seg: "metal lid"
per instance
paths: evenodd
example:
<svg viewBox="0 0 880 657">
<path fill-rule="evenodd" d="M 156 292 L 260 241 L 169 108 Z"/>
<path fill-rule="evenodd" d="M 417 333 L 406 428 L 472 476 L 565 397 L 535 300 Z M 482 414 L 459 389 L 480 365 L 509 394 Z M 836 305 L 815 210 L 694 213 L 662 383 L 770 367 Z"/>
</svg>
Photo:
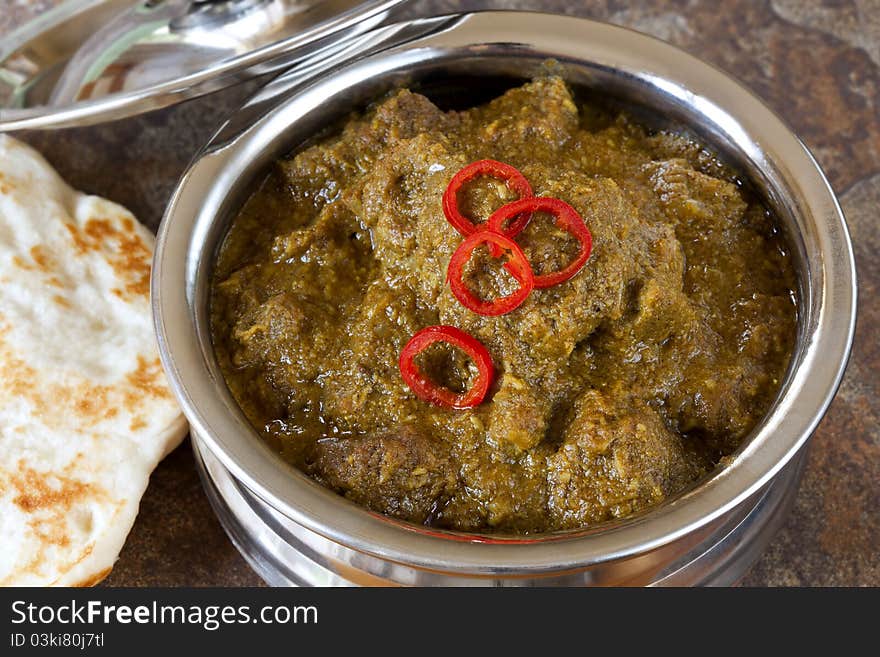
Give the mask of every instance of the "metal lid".
<svg viewBox="0 0 880 657">
<path fill-rule="evenodd" d="M 348 37 L 367 31 L 385 20 L 391 8 L 403 0 L 107 0 L 69 0 L 11 35 L 0 47 L 0 130 L 51 128 L 88 125 L 130 116 L 166 106 L 220 89 L 252 76 L 268 73 L 294 64 L 298 59 L 322 49 L 331 51 Z"/>
</svg>

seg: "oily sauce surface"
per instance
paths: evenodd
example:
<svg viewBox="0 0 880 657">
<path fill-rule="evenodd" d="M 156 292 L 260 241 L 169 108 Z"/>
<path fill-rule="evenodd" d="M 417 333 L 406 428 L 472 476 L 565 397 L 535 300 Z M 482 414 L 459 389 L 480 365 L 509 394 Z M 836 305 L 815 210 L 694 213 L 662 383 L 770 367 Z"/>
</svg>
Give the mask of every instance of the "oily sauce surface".
<svg viewBox="0 0 880 657">
<path fill-rule="evenodd" d="M 546 76 L 512 90 L 487 104 L 462 112 L 442 112 L 426 98 L 403 89 L 348 122 L 340 134 L 278 162 L 235 219 L 219 255 L 213 283 L 211 318 L 216 352 L 229 388 L 254 426 L 284 458 L 326 486 L 371 509 L 417 523 L 462 530 L 532 533 L 580 527 L 640 511 L 684 490 L 733 452 L 769 408 L 786 370 L 794 342 L 796 319 L 794 268 L 771 215 L 702 144 L 674 134 L 651 133 L 627 116 L 577 102 L 560 78 Z M 499 317 L 476 316 L 453 297 L 445 281 L 447 262 L 462 238 L 444 218 L 440 199 L 451 177 L 466 164 L 487 157 L 518 167 L 537 194 L 564 199 L 582 215 L 593 236 L 593 255 L 571 281 L 532 293 L 520 308 Z M 417 399 L 399 376 L 398 355 L 414 332 L 434 324 L 450 324 L 470 333 L 489 349 L 498 374 L 485 402 L 472 410 L 448 410 Z M 537 274 L 561 268 L 578 246 L 544 216 L 536 216 L 518 239 Z M 464 390 L 475 371 L 463 353 L 437 346 L 425 353 L 418 365 L 451 389 Z M 466 272 L 470 287 L 488 299 L 517 285 L 487 254 L 477 255 Z M 511 199 L 503 184 L 477 181 L 462 194 L 461 208 L 476 221 Z"/>
</svg>

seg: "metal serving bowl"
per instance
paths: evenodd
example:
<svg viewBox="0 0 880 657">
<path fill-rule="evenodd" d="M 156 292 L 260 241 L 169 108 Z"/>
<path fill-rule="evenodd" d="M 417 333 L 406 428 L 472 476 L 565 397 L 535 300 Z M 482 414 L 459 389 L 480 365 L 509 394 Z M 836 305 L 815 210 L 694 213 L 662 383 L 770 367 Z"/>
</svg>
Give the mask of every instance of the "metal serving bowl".
<svg viewBox="0 0 880 657">
<path fill-rule="evenodd" d="M 833 397 L 848 359 L 855 322 L 856 286 L 853 256 L 843 215 L 822 172 L 801 141 L 750 92 L 719 71 L 665 43 L 626 29 L 574 18 L 528 13 L 490 12 L 413 21 L 381 28 L 337 47 L 269 84 L 224 125 L 182 179 L 165 215 L 155 257 L 153 296 L 161 358 L 189 422 L 208 494 L 231 537 L 256 570 L 271 584 L 728 584 L 736 581 L 769 540 L 795 495 L 807 442 Z M 465 105 L 479 89 L 520 82 L 541 71 L 548 58 L 574 88 L 597 91 L 698 135 L 744 172 L 782 220 L 798 271 L 799 330 L 791 365 L 772 409 L 729 463 L 681 495 L 635 517 L 576 532 L 517 538 L 430 531 L 372 513 L 320 486 L 284 462 L 264 444 L 232 399 L 217 365 L 210 338 L 208 311 L 210 280 L 217 250 L 236 211 L 270 163 L 350 112 L 398 85 L 412 85 L 428 93 L 447 94 L 468 80 Z"/>
</svg>

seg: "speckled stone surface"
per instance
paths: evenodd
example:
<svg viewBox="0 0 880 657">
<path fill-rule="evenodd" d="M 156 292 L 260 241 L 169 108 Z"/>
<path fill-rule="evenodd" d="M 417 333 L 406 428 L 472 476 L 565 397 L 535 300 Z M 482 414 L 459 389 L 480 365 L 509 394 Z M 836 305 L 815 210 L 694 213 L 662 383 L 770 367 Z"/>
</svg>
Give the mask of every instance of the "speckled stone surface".
<svg viewBox="0 0 880 657">
<path fill-rule="evenodd" d="M 634 28 L 669 41 L 735 75 L 789 122 L 822 164 L 846 212 L 854 242 L 860 278 L 860 317 L 854 353 L 840 392 L 813 439 L 806 472 L 791 515 L 770 546 L 742 582 L 746 585 L 880 585 L 880 350 L 876 336 L 880 328 L 880 66 L 880 0 L 727 0 L 649 0 L 637 3 L 608 1 L 458 2 L 436 0 L 410 3 L 406 15 L 425 15 L 480 7 L 545 10 L 603 20 Z M 19 135 L 38 147 L 73 185 L 125 204 L 154 230 L 179 173 L 218 123 L 250 90 L 241 88 L 144 117 L 101 127 Z M 261 583 L 224 535 L 200 487 L 188 443 L 167 457 L 154 473 L 133 530 L 106 585 L 257 585 Z M 0 0 L 0 35 L 58 0 Z"/>
</svg>

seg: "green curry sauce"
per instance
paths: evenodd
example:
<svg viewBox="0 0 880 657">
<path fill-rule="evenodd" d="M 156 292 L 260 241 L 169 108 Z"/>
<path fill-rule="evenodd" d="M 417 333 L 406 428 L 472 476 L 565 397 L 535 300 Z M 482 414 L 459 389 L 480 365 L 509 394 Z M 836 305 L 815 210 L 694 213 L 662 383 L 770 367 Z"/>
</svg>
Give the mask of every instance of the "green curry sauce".
<svg viewBox="0 0 880 657">
<path fill-rule="evenodd" d="M 628 117 L 577 103 L 561 79 L 546 76 L 513 90 L 486 104 L 461 112 L 443 112 L 425 97 L 402 90 L 349 121 L 340 134 L 278 162 L 235 219 L 219 256 L 213 283 L 211 319 L 216 352 L 229 388 L 254 426 L 282 457 L 330 488 L 369 508 L 404 520 L 460 530 L 532 533 L 579 527 L 632 514 L 684 490 L 733 452 L 767 411 L 778 390 L 792 351 L 796 321 L 794 269 L 773 217 L 701 144 L 680 135 L 650 132 Z M 462 239 L 444 217 L 440 199 L 453 174 L 469 163 L 487 157 L 519 168 L 538 195 L 563 199 L 580 213 L 593 235 L 593 253 L 583 270 L 565 283 L 532 292 L 520 308 L 501 316 L 485 318 L 466 309 L 452 295 L 445 279 L 448 260 Z M 397 369 L 401 349 L 418 330 L 436 324 L 454 325 L 478 339 L 490 352 L 497 374 L 484 402 L 472 409 L 454 410 L 431 405 L 414 396 Z M 538 215 L 517 238 L 537 273 L 561 268 L 579 245 Z M 420 365 L 436 381 L 456 390 L 466 389 L 475 369 L 462 352 L 438 345 L 422 355 Z M 461 210 L 478 219 L 509 200 L 505 186 L 482 179 L 462 193 Z M 516 284 L 494 260 L 476 257 L 467 274 L 471 288 L 488 298 Z"/>
</svg>

